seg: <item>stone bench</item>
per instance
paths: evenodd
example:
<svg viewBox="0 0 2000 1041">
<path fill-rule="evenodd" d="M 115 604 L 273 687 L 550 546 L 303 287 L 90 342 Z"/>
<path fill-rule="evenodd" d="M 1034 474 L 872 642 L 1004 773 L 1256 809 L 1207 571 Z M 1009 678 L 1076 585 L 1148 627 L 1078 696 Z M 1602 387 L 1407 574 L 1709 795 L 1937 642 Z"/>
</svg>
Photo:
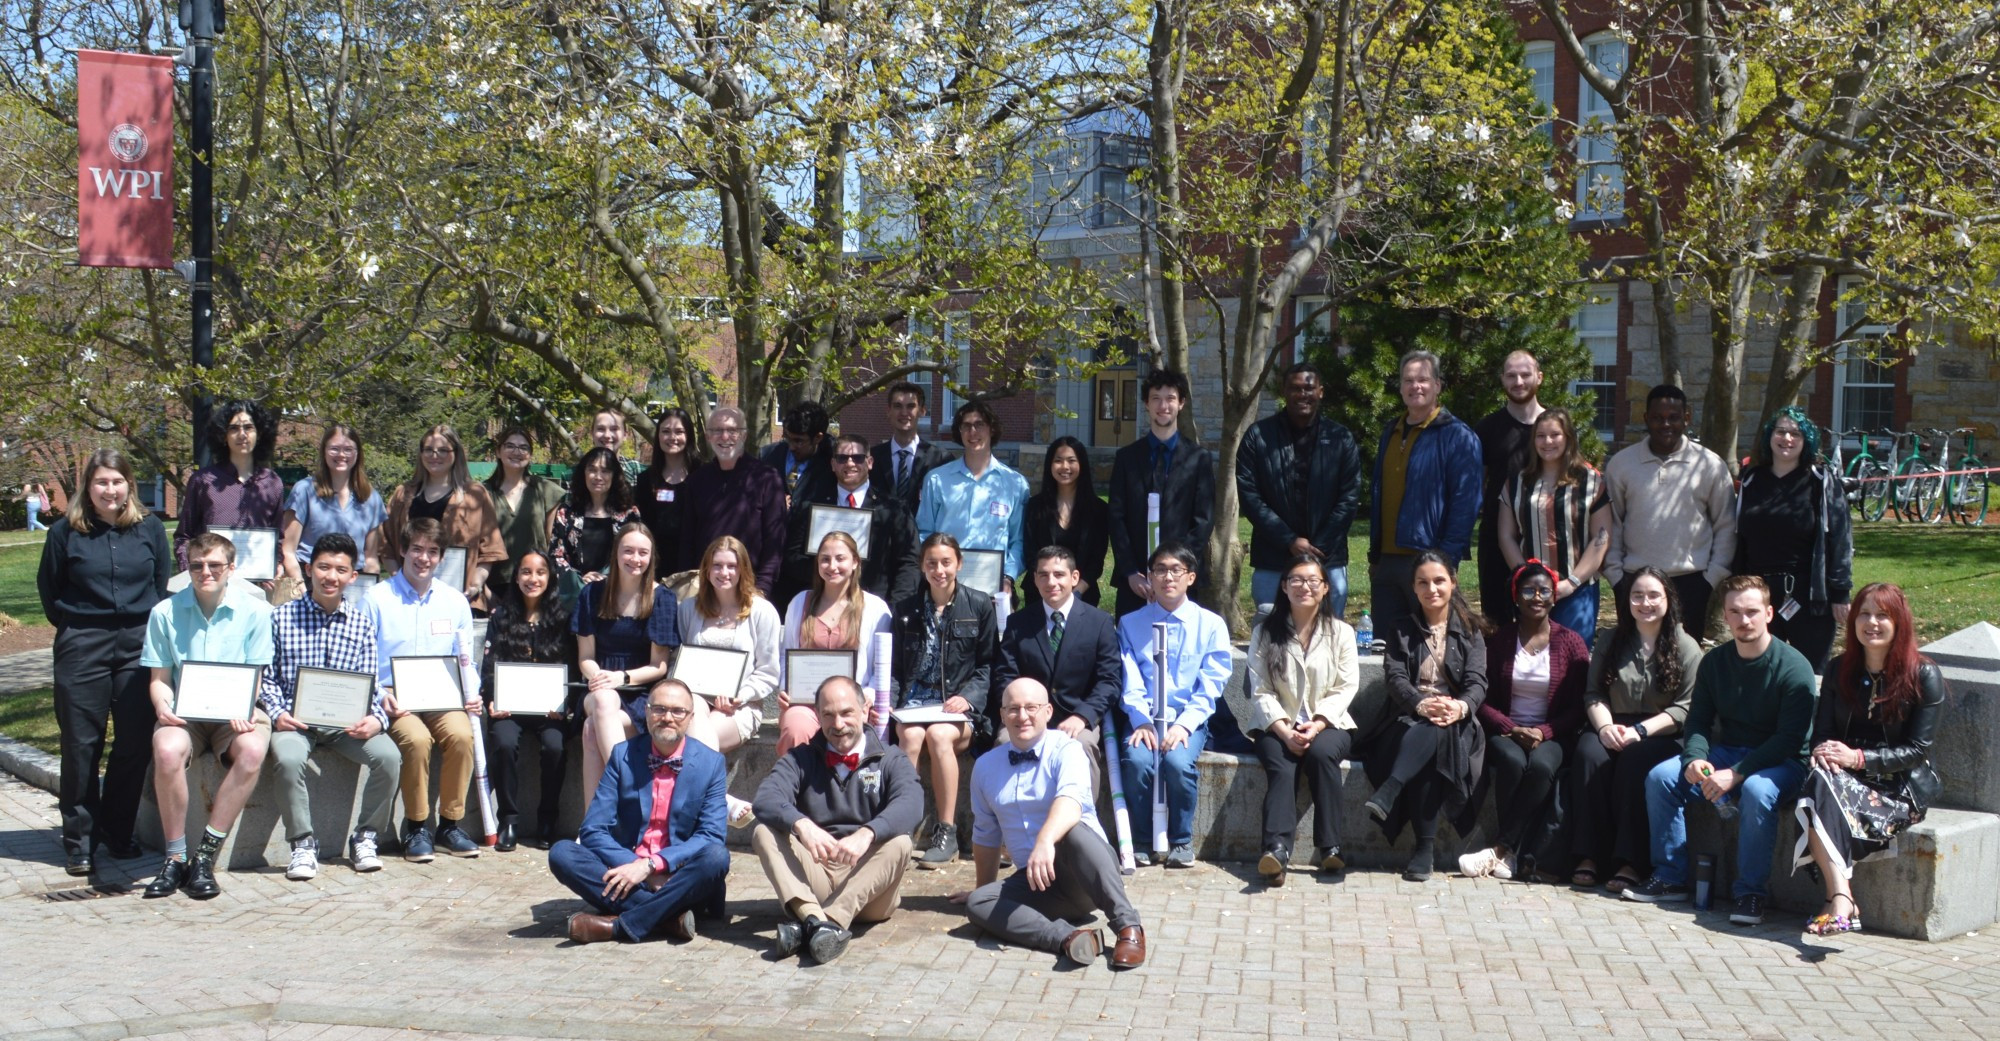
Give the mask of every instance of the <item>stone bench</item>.
<svg viewBox="0 0 2000 1041">
<path fill-rule="evenodd" d="M 1898 857 L 1857 867 L 1855 885 L 1870 929 L 1925 939 L 1941 939 L 2000 921 L 2000 769 L 1988 752 L 2000 735 L 2000 630 L 1983 623 L 1924 649 L 1943 665 L 1952 688 L 1951 725 L 1942 728 L 1934 757 L 1946 787 L 1939 809 L 1898 839 Z M 1197 857 L 1206 861 L 1248 861 L 1260 855 L 1263 773 L 1254 756 L 1204 752 L 1195 825 Z M 285 864 L 288 849 L 269 772 L 260 781 L 225 851 L 224 862 L 233 871 Z M 1356 761 L 1345 767 L 1343 855 L 1356 868 L 1400 869 L 1412 842 L 1407 831 L 1393 847 L 1361 807 L 1372 791 Z M 359 768 L 327 752 L 315 755 L 309 784 L 324 856 L 337 857 L 331 837 L 351 831 L 359 793 Z M 1780 833 L 1772 884 L 1773 904 L 1782 911 L 1810 914 L 1822 904 L 1820 891 L 1806 874 L 1789 872 L 1796 827 L 1789 815 Z M 1717 853 L 1723 886 L 1717 898 L 1726 906 L 1728 880 L 1734 877 L 1734 826 L 1697 806 L 1688 815 L 1691 850 Z M 764 733 L 731 757 L 731 794 L 750 799 L 774 760 L 775 728 L 767 722 Z M 1365 735 L 1387 709 L 1381 657 L 1368 655 L 1361 661 L 1362 689 L 1352 712 Z M 1458 854 L 1487 844 L 1497 822 L 1489 799 L 1470 835 L 1459 836 L 1449 824 L 1440 829 L 1437 863 L 1441 872 L 1451 869 Z M 581 752 L 572 742 L 559 829 L 572 834 L 582 818 Z M 540 768 L 535 756 L 522 756 L 520 834 L 532 834 Z M 189 834 L 195 834 L 220 770 L 209 757 L 192 769 L 194 811 Z M 156 848 L 161 837 L 149 790 L 140 821 L 140 838 Z M 1311 860 L 1311 809 L 1300 819 L 1294 858 L 1302 865 Z M 961 771 L 960 838 L 970 835 L 969 769 Z M 1115 833 L 1108 783 L 1099 790 L 1099 810 L 1107 833 Z M 1232 684 L 1244 682 L 1246 656 L 1238 650 Z M 731 845 L 747 849 L 748 830 L 732 830 Z M 389 813 L 393 822 L 402 819 L 399 799 Z M 391 822 L 376 822 L 386 837 Z"/>
</svg>

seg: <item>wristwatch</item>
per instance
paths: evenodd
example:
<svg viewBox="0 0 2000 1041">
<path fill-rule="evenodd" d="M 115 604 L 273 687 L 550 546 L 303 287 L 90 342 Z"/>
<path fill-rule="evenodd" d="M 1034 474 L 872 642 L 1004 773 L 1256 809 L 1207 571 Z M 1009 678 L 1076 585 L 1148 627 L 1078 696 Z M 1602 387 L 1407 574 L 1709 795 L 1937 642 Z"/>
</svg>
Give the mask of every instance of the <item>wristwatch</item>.
<svg viewBox="0 0 2000 1041">
<path fill-rule="evenodd" d="M 1632 729 L 1639 739 L 1645 739 L 1648 735 L 1647 728 L 1643 722 L 1633 724 Z"/>
</svg>

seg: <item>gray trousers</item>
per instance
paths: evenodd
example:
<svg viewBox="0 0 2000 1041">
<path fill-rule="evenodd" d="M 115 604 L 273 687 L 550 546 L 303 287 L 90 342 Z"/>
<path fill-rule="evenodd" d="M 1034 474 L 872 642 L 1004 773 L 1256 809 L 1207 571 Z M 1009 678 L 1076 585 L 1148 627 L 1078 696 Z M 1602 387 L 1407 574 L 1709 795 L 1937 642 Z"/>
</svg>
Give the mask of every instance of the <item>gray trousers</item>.
<svg viewBox="0 0 2000 1041">
<path fill-rule="evenodd" d="M 1038 892 L 1030 886 L 1024 866 L 1006 878 L 975 889 L 966 903 L 972 923 L 1012 944 L 1054 953 L 1076 927 L 1069 923 L 1089 918 L 1094 910 L 1104 912 L 1113 931 L 1141 924 L 1138 915 L 1127 899 L 1117 858 L 1107 840 L 1079 822 L 1055 846 L 1055 880 L 1049 888 Z"/>
<path fill-rule="evenodd" d="M 377 734 L 364 742 L 345 733 L 285 731 L 274 731 L 269 745 L 269 767 L 274 773 L 274 781 L 283 800 L 288 840 L 294 842 L 314 833 L 306 775 L 308 761 L 314 748 L 327 748 L 367 770 L 356 827 L 380 827 L 398 785 L 402 753 L 386 732 Z"/>
</svg>

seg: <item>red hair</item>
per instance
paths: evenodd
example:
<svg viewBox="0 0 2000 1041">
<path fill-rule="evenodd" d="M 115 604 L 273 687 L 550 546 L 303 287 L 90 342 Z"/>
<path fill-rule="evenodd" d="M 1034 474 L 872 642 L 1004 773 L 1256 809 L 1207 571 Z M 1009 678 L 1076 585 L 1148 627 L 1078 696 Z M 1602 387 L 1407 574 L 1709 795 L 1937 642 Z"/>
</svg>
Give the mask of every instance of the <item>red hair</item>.
<svg viewBox="0 0 2000 1041">
<path fill-rule="evenodd" d="M 1884 722 L 1900 721 L 1919 700 L 1918 670 L 1924 659 L 1917 649 L 1914 623 L 1905 593 L 1893 583 L 1872 583 L 1862 587 L 1853 596 L 1844 642 L 1840 673 L 1841 696 L 1851 711 L 1864 716 L 1867 712 L 1866 700 L 1858 694 L 1866 667 L 1865 652 L 1859 640 L 1857 616 L 1868 601 L 1873 600 L 1877 610 L 1889 616 L 1895 630 L 1887 652 L 1881 691 Z"/>
</svg>

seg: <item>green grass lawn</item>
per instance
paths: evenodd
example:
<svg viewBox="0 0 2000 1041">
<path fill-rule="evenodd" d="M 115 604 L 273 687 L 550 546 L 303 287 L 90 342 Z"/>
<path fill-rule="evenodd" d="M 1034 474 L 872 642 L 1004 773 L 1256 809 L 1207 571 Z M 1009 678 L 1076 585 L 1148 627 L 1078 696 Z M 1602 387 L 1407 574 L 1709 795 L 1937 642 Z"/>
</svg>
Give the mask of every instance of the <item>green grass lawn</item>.
<svg viewBox="0 0 2000 1041">
<path fill-rule="evenodd" d="M 0 696 L 0 733 L 24 742 L 52 755 L 58 754 L 59 736 L 52 709 L 52 688 L 41 688 L 36 690 Z"/>
<path fill-rule="evenodd" d="M 37 625 L 45 623 L 36 589 L 36 575 L 41 556 L 43 535 L 37 532 L 32 536 L 19 532 L 10 532 L 0 537 L 0 612 L 11 616 L 24 624 Z"/>
<path fill-rule="evenodd" d="M 1853 578 L 1856 588 L 1869 582 L 1890 581 L 1906 590 L 1917 624 L 1920 642 L 1931 642 L 1981 620 L 2000 625 L 2000 528 L 1935 527 L 1886 521 L 1855 526 Z"/>
</svg>

